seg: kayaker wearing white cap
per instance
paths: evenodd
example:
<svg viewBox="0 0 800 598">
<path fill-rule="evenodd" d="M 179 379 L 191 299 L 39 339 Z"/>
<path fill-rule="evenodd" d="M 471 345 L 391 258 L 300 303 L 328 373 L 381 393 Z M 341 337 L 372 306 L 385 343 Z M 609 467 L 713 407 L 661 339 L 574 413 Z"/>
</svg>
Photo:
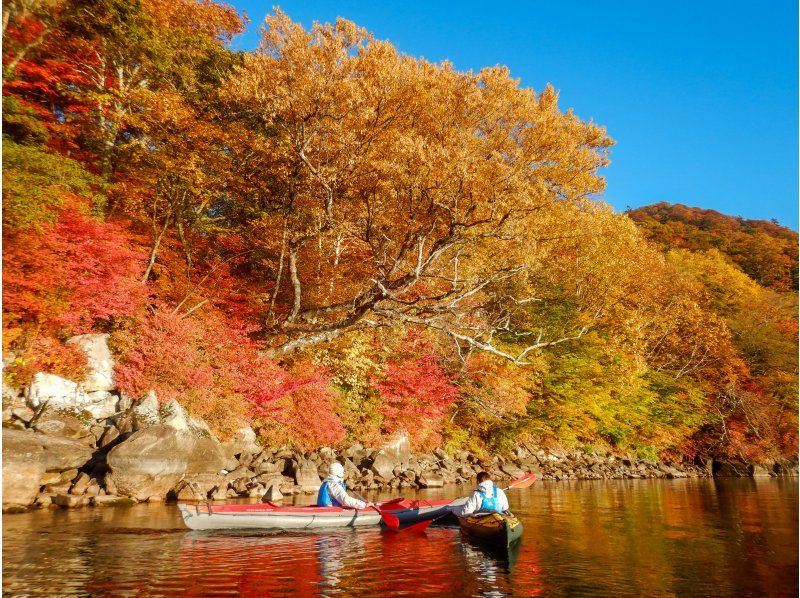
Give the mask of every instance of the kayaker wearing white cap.
<svg viewBox="0 0 800 598">
<path fill-rule="evenodd" d="M 356 509 L 360 509 L 372 507 L 372 503 L 368 503 L 350 496 L 346 493 L 346 486 L 343 479 L 345 474 L 344 466 L 340 462 L 336 461 L 329 466 L 329 474 L 323 481 L 318 493 L 317 502 L 317 506 L 341 506 Z"/>
<path fill-rule="evenodd" d="M 495 512 L 502 513 L 509 510 L 509 503 L 504 491 L 496 486 L 494 484 L 487 472 L 480 472 L 476 479 L 478 483 L 476 490 L 472 492 L 464 505 L 450 507 L 450 509 L 456 516 L 465 517 L 478 512 Z"/>
</svg>

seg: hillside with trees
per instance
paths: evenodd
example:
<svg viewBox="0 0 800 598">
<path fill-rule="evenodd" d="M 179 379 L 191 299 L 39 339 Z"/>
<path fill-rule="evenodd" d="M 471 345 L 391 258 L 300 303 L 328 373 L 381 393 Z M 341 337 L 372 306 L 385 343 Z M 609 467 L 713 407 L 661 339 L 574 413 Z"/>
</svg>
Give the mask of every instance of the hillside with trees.
<svg viewBox="0 0 800 598">
<path fill-rule="evenodd" d="M 176 399 L 222 436 L 250 421 L 268 445 L 315 446 L 374 441 L 399 429 L 408 430 L 415 447 L 503 451 L 519 444 L 606 449 L 648 457 L 708 454 L 754 459 L 797 454 L 797 236 L 780 227 L 662 203 L 621 215 L 598 200 L 613 143 L 604 128 L 560 108 L 556 89 L 527 90 L 501 66 L 468 73 L 406 55 L 346 19 L 305 29 L 278 10 L 268 17 L 258 51 L 234 52 L 228 42 L 244 28 L 244 17 L 227 5 L 191 0 L 13 1 L 4 7 L 3 186 L 3 327 L 4 383 L 21 389 L 38 370 L 80 379 L 86 363 L 67 338 L 86 332 L 110 332 L 120 388 L 134 398 L 154 389 L 161 401 Z"/>
</svg>

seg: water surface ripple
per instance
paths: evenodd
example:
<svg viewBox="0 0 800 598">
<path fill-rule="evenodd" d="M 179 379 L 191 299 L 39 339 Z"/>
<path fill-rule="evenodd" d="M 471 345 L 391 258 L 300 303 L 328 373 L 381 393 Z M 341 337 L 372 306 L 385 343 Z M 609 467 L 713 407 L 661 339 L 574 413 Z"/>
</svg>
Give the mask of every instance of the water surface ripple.
<svg viewBox="0 0 800 598">
<path fill-rule="evenodd" d="M 3 595 L 158 596 L 423 596 L 798 596 L 798 487 L 796 479 L 717 480 L 538 482 L 528 490 L 509 492 L 511 506 L 526 527 L 521 545 L 509 554 L 495 554 L 463 540 L 457 527 L 431 527 L 424 536 L 369 529 L 298 533 L 193 532 L 185 529 L 174 505 L 145 504 L 127 508 L 37 511 L 3 516 Z M 431 498 L 459 496 L 459 488 L 420 492 L 418 496 Z"/>
</svg>

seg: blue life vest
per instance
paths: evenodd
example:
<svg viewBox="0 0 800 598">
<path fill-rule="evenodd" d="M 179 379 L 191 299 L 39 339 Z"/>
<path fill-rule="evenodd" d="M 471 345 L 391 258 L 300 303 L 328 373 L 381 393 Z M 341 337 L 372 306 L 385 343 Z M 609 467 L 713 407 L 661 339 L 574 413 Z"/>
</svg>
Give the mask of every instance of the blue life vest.
<svg viewBox="0 0 800 598">
<path fill-rule="evenodd" d="M 323 482 L 318 491 L 317 506 L 324 506 L 326 507 L 335 506 L 339 507 L 343 505 L 332 496 L 329 491 L 329 484 L 332 482 Z M 346 490 L 346 486 L 344 482 L 340 482 L 341 487 Z"/>
<path fill-rule="evenodd" d="M 480 509 L 482 511 L 492 511 L 502 513 L 503 511 L 499 506 L 497 486 L 493 486 L 493 492 L 492 496 L 487 495 L 481 488 L 478 492 L 482 495 L 482 503 Z"/>
</svg>

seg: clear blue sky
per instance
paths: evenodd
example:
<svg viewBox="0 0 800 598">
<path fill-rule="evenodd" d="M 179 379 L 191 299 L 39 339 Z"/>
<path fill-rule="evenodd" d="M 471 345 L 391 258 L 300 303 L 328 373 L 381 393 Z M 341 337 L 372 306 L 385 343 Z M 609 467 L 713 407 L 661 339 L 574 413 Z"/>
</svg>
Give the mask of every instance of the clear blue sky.
<svg viewBox="0 0 800 598">
<path fill-rule="evenodd" d="M 341 15 L 367 28 L 379 39 L 388 39 L 403 52 L 437 62 L 446 59 L 464 71 L 503 63 L 526 85 L 540 91 L 549 81 L 561 92 L 561 108 L 572 107 L 578 115 L 605 125 L 617 144 L 613 149 L 611 166 L 604 171 L 609 184 L 603 199 L 619 210 L 660 201 L 698 206 L 755 219 L 773 219 L 798 230 L 798 9 L 796 0 L 759 2 L 698 0 L 665 2 L 629 1 L 490 2 L 348 1 L 291 0 L 278 4 L 291 18 L 308 26 L 314 21 L 328 22 Z M 250 49 L 257 45 L 260 25 L 271 4 L 249 0 L 231 0 L 252 19 L 247 32 L 233 43 L 237 48 Z"/>
</svg>

